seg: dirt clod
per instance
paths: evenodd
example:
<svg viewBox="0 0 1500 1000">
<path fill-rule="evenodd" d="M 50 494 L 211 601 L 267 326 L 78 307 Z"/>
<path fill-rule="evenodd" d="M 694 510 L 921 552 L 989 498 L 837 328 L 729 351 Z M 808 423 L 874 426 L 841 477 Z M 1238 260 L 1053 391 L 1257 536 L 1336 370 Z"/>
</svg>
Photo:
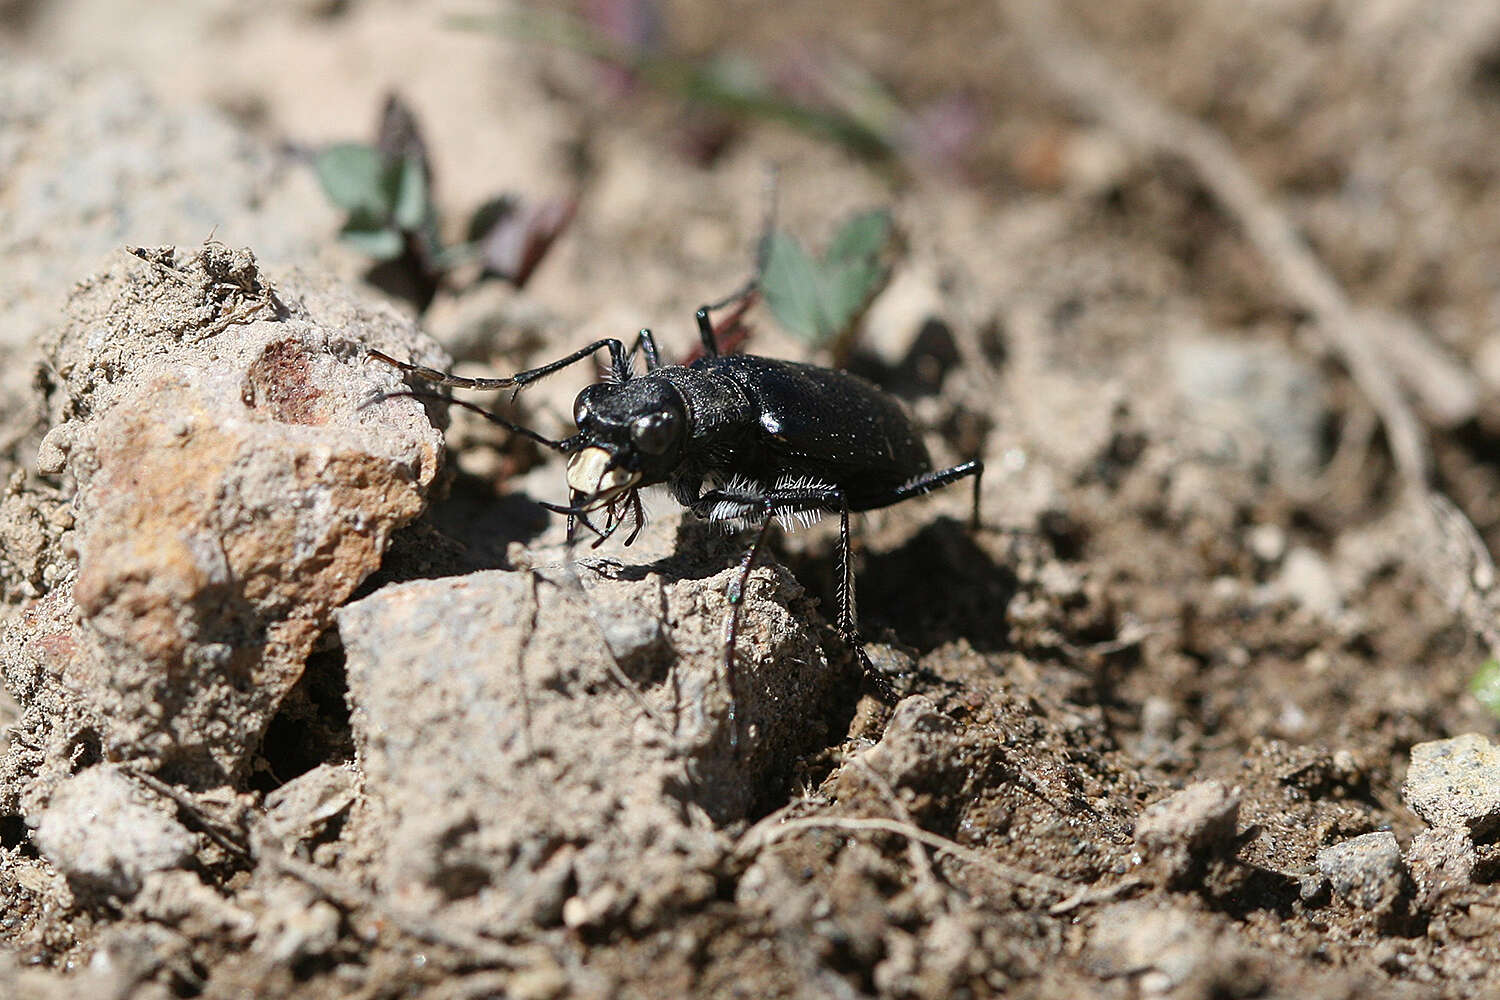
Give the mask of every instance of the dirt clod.
<svg viewBox="0 0 1500 1000">
<path fill-rule="evenodd" d="M 1135 841 L 1148 860 L 1159 866 L 1170 884 L 1182 884 L 1199 873 L 1209 857 L 1232 849 L 1240 806 L 1240 796 L 1220 782 L 1208 781 L 1194 784 L 1148 807 L 1136 823 Z"/>
<path fill-rule="evenodd" d="M 1389 830 L 1364 835 L 1320 850 L 1317 855 L 1317 867 L 1320 874 L 1328 880 L 1335 896 L 1367 911 L 1388 910 L 1402 894 L 1407 880 L 1399 846 Z"/>
<path fill-rule="evenodd" d="M 139 891 L 147 875 L 177 868 L 194 854 L 197 839 L 176 820 L 173 810 L 144 790 L 117 767 L 101 764 L 59 784 L 46 807 L 34 820 L 36 845 L 79 892 L 107 894 L 127 898 Z"/>
</svg>

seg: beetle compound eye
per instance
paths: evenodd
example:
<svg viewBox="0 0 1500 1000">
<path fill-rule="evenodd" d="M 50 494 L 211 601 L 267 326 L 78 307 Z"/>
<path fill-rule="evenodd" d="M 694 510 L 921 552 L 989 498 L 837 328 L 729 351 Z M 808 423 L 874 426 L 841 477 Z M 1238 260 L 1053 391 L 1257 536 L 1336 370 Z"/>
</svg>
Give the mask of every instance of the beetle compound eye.
<svg viewBox="0 0 1500 1000">
<path fill-rule="evenodd" d="M 677 415 L 668 409 L 637 418 L 631 425 L 631 437 L 636 447 L 649 454 L 662 454 L 671 446 L 677 436 L 678 424 Z"/>
<path fill-rule="evenodd" d="M 573 417 L 575 424 L 581 427 L 592 412 L 585 395 L 581 394 L 575 401 L 573 411 Z"/>
</svg>

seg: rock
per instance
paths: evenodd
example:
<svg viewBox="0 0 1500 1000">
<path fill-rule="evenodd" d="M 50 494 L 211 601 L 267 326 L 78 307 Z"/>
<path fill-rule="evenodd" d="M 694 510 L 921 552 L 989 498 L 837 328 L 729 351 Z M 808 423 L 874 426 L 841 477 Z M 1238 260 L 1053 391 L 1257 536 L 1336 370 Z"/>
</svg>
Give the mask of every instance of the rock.
<svg viewBox="0 0 1500 1000">
<path fill-rule="evenodd" d="M 298 275 L 274 289 L 249 252 L 211 244 L 184 256 L 167 247 L 109 261 L 108 270 L 80 285 L 47 349 L 59 388 L 49 400 L 53 425 L 40 446 L 38 464 L 74 483 L 73 585 L 53 588 L 0 643 L 0 667 L 24 708 L 46 702 L 63 731 L 93 731 L 109 759 L 147 758 L 189 786 L 211 787 L 238 776 L 336 607 L 378 566 L 392 532 L 419 514 L 441 459 L 442 438 L 416 399 L 370 400 L 403 384 L 390 368 L 364 360 L 363 344 L 441 364 L 434 347 L 393 312 L 364 306 L 320 280 Z"/>
<path fill-rule="evenodd" d="M 958 728 L 954 721 L 942 714 L 928 697 L 919 695 L 906 698 L 897 704 L 879 742 L 864 753 L 861 760 L 893 785 L 922 780 L 924 776 L 931 777 L 936 770 L 952 766 L 952 750 Z M 864 780 L 856 768 L 848 772 L 855 781 Z"/>
<path fill-rule="evenodd" d="M 7 952 L 0 954 L 0 995 L 10 1000 L 75 1000 L 83 996 L 105 1000 L 120 1000 L 128 995 L 133 984 L 122 976 L 111 972 L 97 972 L 90 968 L 81 973 L 67 974 L 60 970 L 41 968 L 22 968 L 17 959 Z"/>
<path fill-rule="evenodd" d="M 285 965 L 307 957 L 324 955 L 338 943 L 341 918 L 339 911 L 328 902 L 319 898 L 306 886 L 290 882 L 280 882 L 264 892 L 265 909 L 257 923 L 254 949 L 265 954 L 272 965 Z"/>
<path fill-rule="evenodd" d="M 254 934 L 256 919 L 252 913 L 226 898 L 216 889 L 204 884 L 195 872 L 180 869 L 147 873 L 140 889 L 130 906 L 131 913 L 149 921 L 173 927 L 189 938 L 202 941 L 229 940 L 242 943 Z"/>
<path fill-rule="evenodd" d="M 358 790 L 358 776 L 351 768 L 329 764 L 320 764 L 267 794 L 264 801 L 266 811 L 259 831 L 279 843 L 284 850 L 293 851 L 299 843 L 317 836 L 332 819 L 348 810 L 354 804 Z"/>
<path fill-rule="evenodd" d="M 147 874 L 179 868 L 193 856 L 197 838 L 175 818 L 175 809 L 170 809 L 121 772 L 118 766 L 103 764 L 88 769 L 60 784 L 45 810 L 35 818 L 33 839 L 41 851 L 77 890 L 129 897 L 139 891 Z"/>
<path fill-rule="evenodd" d="M 1420 904 L 1429 910 L 1442 896 L 1471 886 L 1478 861 L 1478 853 L 1471 837 L 1463 829 L 1456 827 L 1441 827 L 1423 830 L 1413 838 L 1405 860 L 1420 894 Z"/>
<path fill-rule="evenodd" d="M 1279 561 L 1287 550 L 1287 538 L 1285 530 L 1279 525 L 1270 523 L 1262 523 L 1251 527 L 1246 534 L 1246 545 L 1258 561 L 1267 564 L 1273 564 Z"/>
<path fill-rule="evenodd" d="M 663 624 L 659 617 L 659 611 L 638 606 L 627 601 L 613 601 L 595 600 L 592 604 L 595 622 L 612 656 L 628 672 L 635 673 L 634 668 L 664 648 L 666 637 Z"/>
<path fill-rule="evenodd" d="M 1137 822 L 1135 833 L 1136 844 L 1147 858 L 1163 870 L 1169 884 L 1179 884 L 1193 877 L 1207 858 L 1232 844 L 1235 835 L 1240 797 L 1219 781 L 1198 782 L 1146 808 Z"/>
<path fill-rule="evenodd" d="M 722 641 L 728 582 L 739 567 L 726 559 L 707 572 L 687 552 L 649 564 L 651 571 L 608 579 L 593 569 L 560 565 L 516 572 L 496 571 L 388 586 L 338 612 L 364 797 L 344 835 L 381 846 L 375 869 L 381 889 L 493 933 L 524 919 L 593 927 L 624 919 L 647 926 L 676 906 L 700 905 L 716 892 L 712 872 L 726 846 L 694 814 L 722 821 L 743 815 L 764 782 L 785 776 L 810 737 L 807 714 L 825 699 L 834 675 L 808 620 L 813 614 L 800 588 L 780 566 L 761 566 L 746 589 L 737 663 L 738 750 L 731 748 Z M 665 671 L 627 676 L 616 663 L 595 615 L 599 606 L 661 622 Z M 676 524 L 657 521 L 629 552 L 670 549 Z"/>
<path fill-rule="evenodd" d="M 1407 883 L 1399 846 L 1391 831 L 1379 831 L 1354 838 L 1339 844 L 1320 849 L 1316 856 L 1317 871 L 1330 882 L 1334 895 L 1358 908 L 1369 911 L 1387 911 L 1404 894 Z"/>
<path fill-rule="evenodd" d="M 1309 548 L 1298 546 L 1288 552 L 1278 573 L 1269 586 L 1272 592 L 1291 600 L 1313 613 L 1328 618 L 1336 616 L 1342 607 L 1342 596 L 1335 576 L 1325 557 Z"/>
<path fill-rule="evenodd" d="M 1434 828 L 1462 828 L 1472 837 L 1481 837 L 1495 829 L 1500 820 L 1500 751 L 1483 736 L 1471 733 L 1449 739 L 1417 744 L 1411 749 L 1411 763 L 1401 790 L 1403 799 L 1416 815 Z"/>
<path fill-rule="evenodd" d="M 1253 462 L 1263 453 L 1277 473 L 1301 480 L 1313 477 L 1323 463 L 1323 423 L 1327 409 L 1325 385 L 1315 368 L 1281 347 L 1266 343 L 1250 343 L 1224 338 L 1182 336 L 1171 345 L 1168 357 L 1170 370 L 1196 424 L 1223 436 L 1226 452 L 1238 454 L 1242 461 Z"/>
<path fill-rule="evenodd" d="M 1136 979 L 1142 993 L 1147 995 L 1165 993 L 1186 982 L 1205 964 L 1212 965 L 1216 960 L 1215 949 L 1218 936 L 1209 923 L 1200 915 L 1176 909 L 1164 909 L 1146 902 L 1128 902 L 1106 907 L 1095 919 L 1086 947 L 1085 960 L 1091 972 L 1106 979 L 1128 976 Z"/>
</svg>

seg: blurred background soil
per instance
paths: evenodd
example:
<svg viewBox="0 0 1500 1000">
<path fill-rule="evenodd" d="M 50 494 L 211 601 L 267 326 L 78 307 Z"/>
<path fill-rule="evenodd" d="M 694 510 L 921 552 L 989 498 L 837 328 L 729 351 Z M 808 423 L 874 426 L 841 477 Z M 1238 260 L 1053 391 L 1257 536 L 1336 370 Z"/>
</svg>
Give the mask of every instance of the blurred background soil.
<svg viewBox="0 0 1500 1000">
<path fill-rule="evenodd" d="M 1470 687 L 1494 653 L 1493 553 L 1500 535 L 1500 12 L 1492 3 L 1334 0 L 781 4 L 597 0 L 571 10 L 583 25 L 668 64 L 767 81 L 785 103 L 758 115 L 541 40 L 514 8 L 358 0 L 6 2 L 0 2 L 0 573 L 5 595 L 8 747 L 0 775 L 0 993 L 21 996 L 214 996 L 1454 997 L 1498 994 L 1500 771 L 1496 718 Z M 769 166 L 778 170 L 777 226 L 820 248 L 852 212 L 887 206 L 902 237 L 889 282 L 848 339 L 830 349 L 788 335 L 761 304 L 749 314 L 747 352 L 850 365 L 904 399 L 940 464 L 984 458 L 981 530 L 968 532 L 963 487 L 862 517 L 857 548 L 860 618 L 904 699 L 895 711 L 860 693 L 830 618 L 836 534 L 826 526 L 777 538 L 749 639 L 768 652 L 765 692 L 746 708 L 764 741 L 743 759 L 712 750 L 712 677 L 728 575 L 741 547 L 662 508 L 640 546 L 599 548 L 601 573 L 565 569 L 562 529 L 529 501 L 564 499 L 561 465 L 467 413 L 452 413 L 444 475 L 411 474 L 426 513 L 388 491 L 376 503 L 379 545 L 326 587 L 278 582 L 252 615 L 300 623 L 297 642 L 255 661 L 273 695 L 212 701 L 244 744 L 154 723 L 101 644 L 98 711 L 135 720 L 113 737 L 46 679 L 59 637 L 102 626 L 87 583 L 110 487 L 108 405 L 147 406 L 174 373 L 282 360 L 273 312 L 319 360 L 382 344 L 470 374 L 506 374 L 648 325 L 672 358 L 694 348 L 693 309 L 738 288 L 752 272 Z M 573 212 L 522 288 L 456 266 L 420 310 L 347 243 L 310 163 L 330 143 L 373 140 L 387 95 L 398 94 L 420 125 L 445 238 L 495 195 Z M 69 834 L 94 809 L 145 825 L 153 852 L 95 864 Z M 504 410 L 547 434 L 561 434 L 587 370 L 570 370 Z M 250 270 L 197 250 L 208 239 L 256 253 Z M 854 131 L 800 127 L 789 106 L 823 110 Z M 151 330 L 166 323 L 191 332 L 152 361 Z M 669 710 L 691 717 L 665 741 L 651 726 Z M 122 247 L 181 247 L 144 264 Z M 497 717 L 452 715 L 467 697 Z"/>
</svg>

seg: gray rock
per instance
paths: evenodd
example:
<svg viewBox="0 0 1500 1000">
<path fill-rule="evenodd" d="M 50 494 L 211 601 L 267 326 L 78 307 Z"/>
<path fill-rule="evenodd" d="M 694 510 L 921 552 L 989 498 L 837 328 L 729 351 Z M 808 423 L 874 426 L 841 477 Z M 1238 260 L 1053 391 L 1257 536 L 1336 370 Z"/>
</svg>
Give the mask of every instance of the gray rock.
<svg viewBox="0 0 1500 1000">
<path fill-rule="evenodd" d="M 1438 827 L 1422 831 L 1412 839 L 1405 861 L 1419 892 L 1420 906 L 1429 910 L 1443 896 L 1470 886 L 1478 863 L 1478 853 L 1472 839 L 1466 831 L 1457 827 Z"/>
<path fill-rule="evenodd" d="M 348 810 L 354 803 L 358 790 L 358 776 L 351 768 L 329 764 L 320 764 L 267 794 L 264 801 L 266 812 L 262 818 L 260 833 L 270 837 L 288 851 L 294 850 L 299 843 L 315 836 L 335 817 Z"/>
<path fill-rule="evenodd" d="M 1316 856 L 1316 865 L 1320 874 L 1327 879 L 1335 895 L 1361 909 L 1372 911 L 1388 910 L 1404 892 L 1407 884 L 1399 846 L 1392 831 L 1380 831 L 1357 837 L 1339 844 L 1320 849 Z"/>
<path fill-rule="evenodd" d="M 1411 763 L 1401 790 L 1402 797 L 1415 814 L 1432 827 L 1454 827 L 1463 829 L 1473 836 L 1483 836 L 1500 824 L 1500 750 L 1481 735 L 1470 733 L 1450 739 L 1418 744 L 1411 749 Z"/>
<path fill-rule="evenodd" d="M 1293 548 L 1286 556 L 1280 570 L 1270 584 L 1272 592 L 1295 602 L 1313 613 L 1328 618 L 1334 617 L 1342 608 L 1343 600 L 1334 572 L 1325 558 L 1310 548 L 1299 546 Z"/>
<path fill-rule="evenodd" d="M 381 844 L 375 869 L 382 889 L 493 934 L 525 919 L 590 927 L 623 918 L 648 925 L 671 908 L 713 898 L 716 882 L 710 873 L 727 846 L 700 818 L 731 819 L 743 814 L 756 790 L 773 775 L 784 775 L 806 744 L 808 707 L 822 702 L 833 680 L 800 586 L 778 565 L 757 568 L 746 591 L 737 662 L 738 752 L 731 748 L 722 648 L 727 585 L 737 566 L 707 572 L 684 551 L 667 574 L 609 576 L 559 565 L 517 572 L 493 571 L 387 587 L 339 611 L 364 803 L 345 830 L 358 842 Z M 633 678 L 620 670 L 595 616 L 598 606 L 656 620 L 668 634 L 666 670 Z M 669 548 L 677 525 L 667 520 L 650 525 L 630 553 Z"/>
<path fill-rule="evenodd" d="M 1135 833 L 1136 844 L 1147 859 L 1162 869 L 1169 883 L 1178 883 L 1191 877 L 1206 859 L 1231 844 L 1235 835 L 1240 797 L 1219 781 L 1204 781 L 1192 785 L 1146 808 L 1137 822 Z"/>
<path fill-rule="evenodd" d="M 958 727 L 951 719 L 939 712 L 934 702 L 926 696 L 919 695 L 906 698 L 897 704 L 879 741 L 859 758 L 892 785 L 910 784 L 914 785 L 931 784 L 942 770 L 952 767 L 955 759 L 954 747 L 958 734 Z M 858 769 L 846 771 L 848 777 L 857 782 L 865 780 Z"/>
<path fill-rule="evenodd" d="M 1326 387 L 1315 368 L 1283 348 L 1265 343 L 1249 343 L 1223 338 L 1187 336 L 1172 343 L 1169 354 L 1170 370 L 1196 424 L 1222 435 L 1226 451 L 1238 454 L 1243 461 L 1256 461 L 1262 451 L 1277 472 L 1299 479 L 1315 475 L 1323 460 L 1322 428 L 1327 406 Z"/>
<path fill-rule="evenodd" d="M 1201 915 L 1182 910 L 1161 907 L 1145 902 L 1128 902 L 1106 907 L 1095 919 L 1086 945 L 1085 960 L 1091 972 L 1104 978 L 1135 977 L 1144 994 L 1166 993 L 1192 979 L 1203 965 L 1214 965 L 1219 936 L 1210 922 Z"/>
<path fill-rule="evenodd" d="M 159 799 L 149 794 L 113 765 L 103 764 L 88 769 L 59 785 L 46 809 L 36 818 L 33 839 L 41 851 L 79 890 L 128 897 L 139 891 L 147 874 L 180 867 L 193 855 L 197 840 Z"/>
</svg>

